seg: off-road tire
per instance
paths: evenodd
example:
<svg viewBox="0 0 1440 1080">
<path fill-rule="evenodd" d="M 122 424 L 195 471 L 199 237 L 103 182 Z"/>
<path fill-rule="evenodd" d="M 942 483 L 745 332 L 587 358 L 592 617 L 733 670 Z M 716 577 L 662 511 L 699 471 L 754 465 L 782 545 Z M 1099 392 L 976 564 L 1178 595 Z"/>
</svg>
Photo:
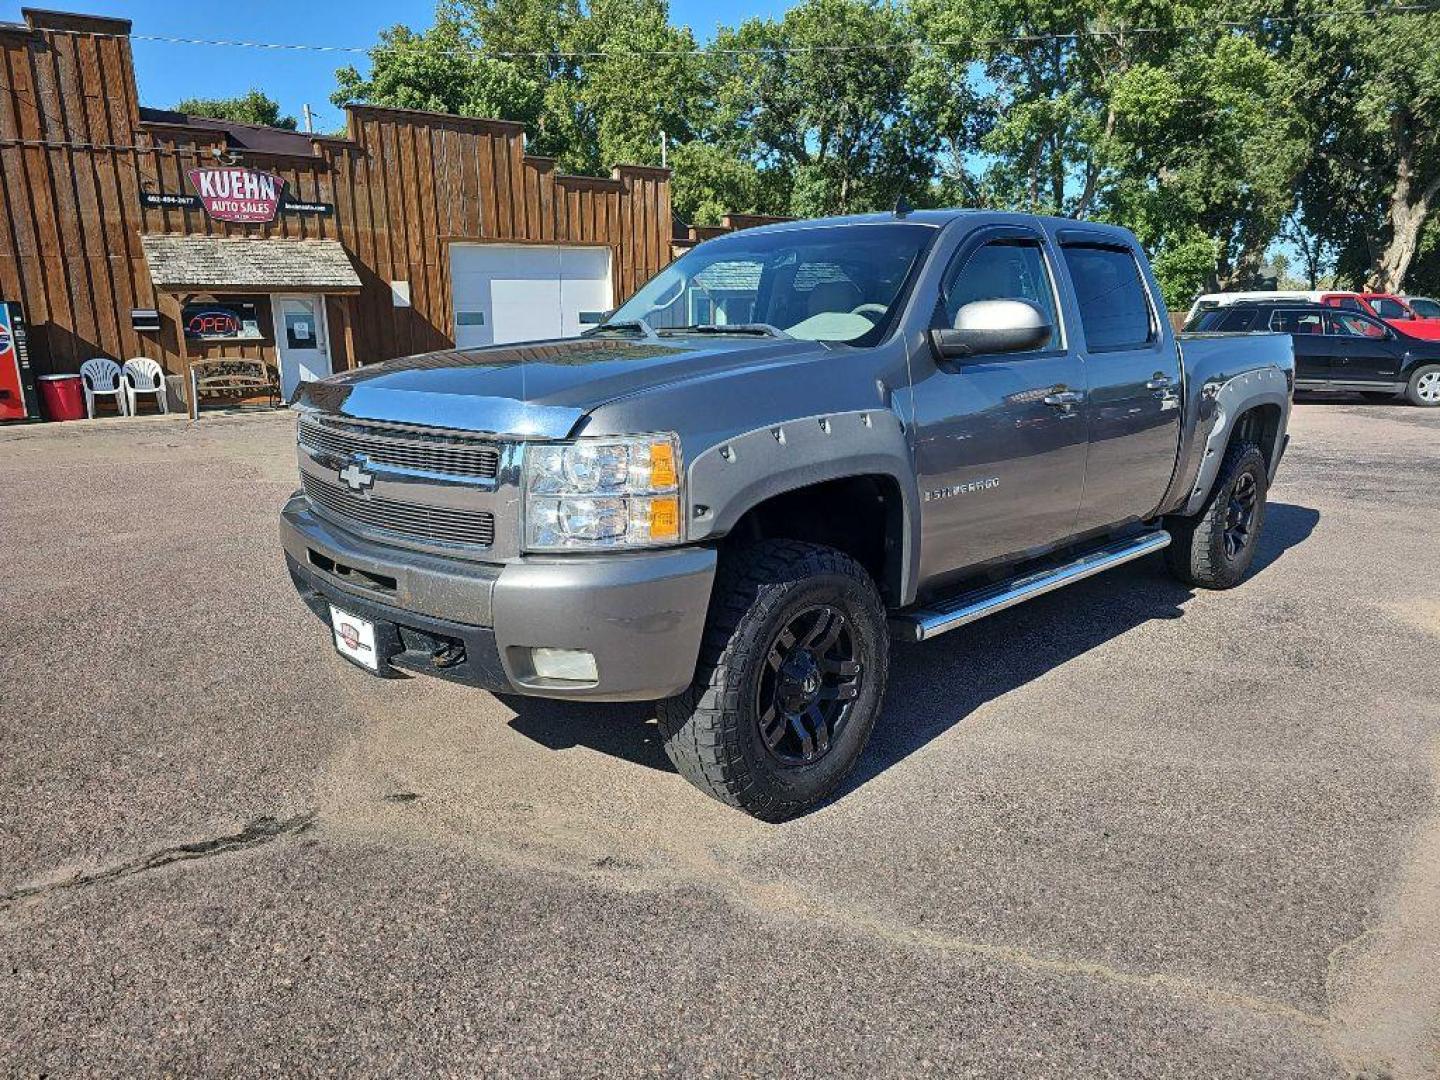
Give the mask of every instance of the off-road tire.
<svg viewBox="0 0 1440 1080">
<path fill-rule="evenodd" d="M 768 822 L 791 818 L 826 798 L 848 774 L 867 742 L 880 708 L 888 672 L 888 636 L 884 604 L 871 577 L 853 558 L 822 545 L 786 540 L 768 540 L 723 554 L 709 612 L 695 680 L 686 692 L 660 703 L 658 716 L 666 753 L 683 777 L 718 800 Z M 772 754 L 761 735 L 758 698 L 770 651 L 790 621 L 817 604 L 837 610 L 846 619 L 848 639 L 861 665 L 856 697 L 828 752 L 809 764 L 786 764 Z"/>
<path fill-rule="evenodd" d="M 1264 521 L 1268 479 L 1266 460 L 1260 448 L 1252 442 L 1236 442 L 1228 448 L 1211 492 L 1201 510 L 1193 516 L 1173 516 L 1165 519 L 1173 541 L 1165 552 L 1171 572 L 1187 584 L 1208 589 L 1229 589 L 1239 584 L 1249 570 L 1255 555 Z M 1255 485 L 1255 503 L 1247 542 L 1233 555 L 1227 550 L 1226 533 L 1232 498 L 1247 482 Z"/>
<path fill-rule="evenodd" d="M 1404 393 L 1405 398 L 1410 404 L 1422 407 L 1433 407 L 1440 406 L 1440 398 L 1434 397 L 1434 391 L 1430 389 L 1440 377 L 1440 364 L 1428 364 L 1420 367 L 1411 375 Z M 1431 396 L 1422 396 L 1422 388 L 1424 393 Z"/>
</svg>

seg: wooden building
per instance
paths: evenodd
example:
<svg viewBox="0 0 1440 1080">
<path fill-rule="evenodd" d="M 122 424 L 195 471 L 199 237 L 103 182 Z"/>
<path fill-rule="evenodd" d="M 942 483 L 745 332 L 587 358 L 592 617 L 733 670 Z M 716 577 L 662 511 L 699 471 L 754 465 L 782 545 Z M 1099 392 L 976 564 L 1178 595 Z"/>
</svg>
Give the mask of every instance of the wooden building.
<svg viewBox="0 0 1440 1080">
<path fill-rule="evenodd" d="M 361 106 L 350 106 L 345 137 L 324 137 L 198 118 L 140 106 L 126 20 L 23 8 L 24 23 L 0 24 L 0 219 L 0 299 L 22 301 L 30 326 L 30 351 L 37 374 L 75 372 L 87 358 L 150 356 L 176 376 L 197 360 L 239 356 L 264 359 L 279 369 L 287 394 L 298 379 L 422 350 L 569 334 L 619 302 L 671 258 L 672 228 L 668 170 L 619 165 L 608 179 L 563 175 L 552 160 L 525 153 L 525 132 L 517 123 Z"/>
</svg>

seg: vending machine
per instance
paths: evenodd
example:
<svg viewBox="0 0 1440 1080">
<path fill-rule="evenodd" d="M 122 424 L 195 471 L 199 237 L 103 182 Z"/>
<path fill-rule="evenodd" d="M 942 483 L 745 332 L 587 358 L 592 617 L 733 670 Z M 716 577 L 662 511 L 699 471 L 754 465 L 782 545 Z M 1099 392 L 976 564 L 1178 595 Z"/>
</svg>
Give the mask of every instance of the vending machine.
<svg viewBox="0 0 1440 1080">
<path fill-rule="evenodd" d="M 39 420 L 40 416 L 34 374 L 31 368 L 28 354 L 26 328 L 22 305 L 15 301 L 0 301 L 0 421 Z"/>
</svg>

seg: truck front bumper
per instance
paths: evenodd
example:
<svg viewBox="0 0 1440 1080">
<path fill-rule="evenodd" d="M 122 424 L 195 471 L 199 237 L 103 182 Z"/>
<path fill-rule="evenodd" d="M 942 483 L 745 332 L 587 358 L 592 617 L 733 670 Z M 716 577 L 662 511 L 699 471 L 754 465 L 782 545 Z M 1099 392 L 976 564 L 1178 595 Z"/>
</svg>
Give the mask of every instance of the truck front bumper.
<svg viewBox="0 0 1440 1080">
<path fill-rule="evenodd" d="M 694 675 L 717 559 L 715 549 L 700 547 L 589 556 L 529 557 L 502 564 L 470 563 L 377 544 L 353 535 L 315 514 L 299 493 L 282 510 L 281 536 L 291 577 L 302 599 L 328 626 L 331 605 L 375 624 L 380 676 L 400 677 L 407 672 L 430 674 L 495 691 L 555 698 L 620 701 L 660 699 L 685 690 Z M 534 649 L 580 650 L 594 657 L 597 679 L 584 681 L 540 677 L 533 664 Z"/>
</svg>

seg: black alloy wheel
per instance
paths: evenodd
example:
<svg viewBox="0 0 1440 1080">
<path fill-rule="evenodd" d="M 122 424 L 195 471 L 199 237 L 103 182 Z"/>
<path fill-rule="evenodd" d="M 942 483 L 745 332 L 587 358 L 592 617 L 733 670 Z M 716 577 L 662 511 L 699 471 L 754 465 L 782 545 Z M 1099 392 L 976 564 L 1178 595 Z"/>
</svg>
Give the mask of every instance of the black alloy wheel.
<svg viewBox="0 0 1440 1080">
<path fill-rule="evenodd" d="M 889 642 L 885 604 L 870 573 L 848 554 L 815 543 L 777 538 L 722 550 L 694 681 L 685 691 L 658 703 L 657 713 L 666 753 L 683 777 L 711 796 L 765 821 L 784 821 L 830 797 L 859 759 L 879 715 L 887 679 Z"/>
<path fill-rule="evenodd" d="M 1228 589 L 1238 585 L 1249 571 L 1257 553 L 1264 524 L 1268 478 L 1268 461 L 1259 446 L 1253 443 L 1234 441 L 1228 448 L 1210 492 L 1201 508 L 1192 515 L 1168 515 L 1164 522 L 1173 539 L 1164 555 L 1173 573 L 1187 584 L 1209 589 Z"/>
<path fill-rule="evenodd" d="M 761 737 L 770 754 L 786 766 L 810 765 L 824 758 L 841 735 L 860 691 L 863 672 L 855 640 L 844 614 L 831 607 L 822 605 L 804 609 L 787 622 L 770 646 L 757 688 L 756 711 Z"/>
<path fill-rule="evenodd" d="M 1259 499 L 1258 486 L 1254 475 L 1249 472 L 1240 472 L 1230 493 L 1225 519 L 1223 535 L 1225 552 L 1228 558 L 1235 559 L 1244 551 L 1253 538 L 1253 526 Z"/>
</svg>

